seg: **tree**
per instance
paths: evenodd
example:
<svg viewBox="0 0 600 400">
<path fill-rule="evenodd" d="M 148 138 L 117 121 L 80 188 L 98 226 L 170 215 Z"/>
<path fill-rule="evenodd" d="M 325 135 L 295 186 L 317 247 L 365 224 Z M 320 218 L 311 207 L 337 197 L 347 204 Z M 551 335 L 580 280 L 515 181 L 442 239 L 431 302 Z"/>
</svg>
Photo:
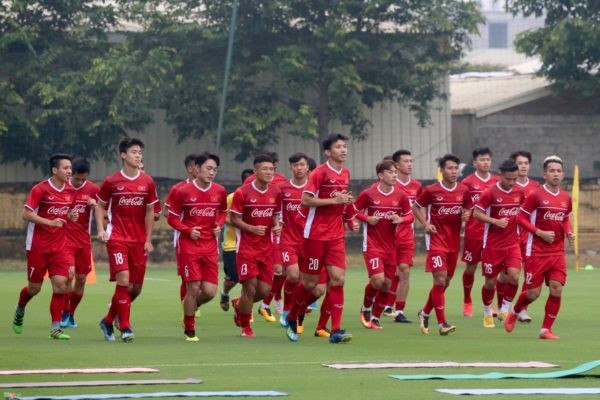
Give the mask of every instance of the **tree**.
<svg viewBox="0 0 600 400">
<path fill-rule="evenodd" d="M 468 34 L 475 32 L 482 19 L 475 3 L 458 0 L 381 0 L 376 2 L 360 0 L 329 1 L 283 0 L 246 0 L 240 2 L 230 87 L 227 99 L 223 142 L 238 151 L 239 160 L 278 141 L 277 132 L 283 128 L 307 138 L 322 139 L 329 131 L 331 121 L 337 119 L 345 125 L 354 139 L 365 139 L 371 122 L 364 117 L 363 109 L 385 100 L 397 100 L 410 107 L 422 124 L 427 124 L 432 101 L 444 95 L 440 83 L 468 43 Z M 150 17 L 152 29 L 145 31 L 177 50 L 181 68 L 177 72 L 177 79 L 164 94 L 167 121 L 174 125 L 179 137 L 215 135 L 226 42 L 233 1 L 220 0 L 186 1 L 187 12 L 182 12 L 181 2 L 171 1 L 167 7 L 164 1 L 146 2 L 145 15 Z M 162 6 L 169 16 L 155 12 Z"/>
<path fill-rule="evenodd" d="M 130 48 L 126 37 L 109 40 L 109 34 L 117 30 L 119 14 L 116 7 L 92 0 L 71 2 L 50 0 L 42 1 L 0 1 L 0 163 L 15 161 L 30 162 L 36 167 L 44 169 L 49 155 L 55 152 L 64 152 L 93 159 L 100 157 L 112 159 L 112 151 L 119 137 L 125 136 L 128 130 L 140 130 L 152 120 L 151 108 L 156 105 L 153 94 L 162 86 L 163 80 L 173 68 L 171 49 L 157 46 L 145 52 Z"/>
<path fill-rule="evenodd" d="M 542 61 L 540 74 L 548 78 L 559 91 L 568 91 L 579 94 L 585 97 L 597 97 L 600 93 L 600 2 L 596 0 L 507 0 L 506 7 L 514 14 L 522 13 L 526 17 L 532 16 L 545 18 L 545 26 L 531 31 L 526 31 L 519 35 L 516 41 L 517 50 L 529 56 L 538 55 Z"/>
</svg>

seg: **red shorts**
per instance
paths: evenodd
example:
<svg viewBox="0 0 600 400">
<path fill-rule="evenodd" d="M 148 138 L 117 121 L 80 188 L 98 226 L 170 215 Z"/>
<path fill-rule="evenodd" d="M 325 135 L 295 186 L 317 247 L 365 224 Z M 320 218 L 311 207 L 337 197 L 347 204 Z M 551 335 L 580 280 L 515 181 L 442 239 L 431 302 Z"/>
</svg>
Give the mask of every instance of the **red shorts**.
<svg viewBox="0 0 600 400">
<path fill-rule="evenodd" d="M 304 273 L 315 275 L 319 274 L 321 270 L 327 266 L 335 266 L 344 269 L 346 268 L 345 238 L 341 238 L 329 241 L 324 241 L 311 239 L 307 239 L 303 242 L 302 253 L 303 258 L 300 264 L 300 270 Z"/>
<path fill-rule="evenodd" d="M 70 266 L 75 266 L 75 273 L 81 275 L 88 275 L 91 271 L 91 265 L 92 255 L 91 246 L 86 246 L 82 247 L 67 247 L 66 250 L 68 252 L 70 259 Z"/>
<path fill-rule="evenodd" d="M 273 264 L 278 265 L 283 265 L 283 262 L 282 253 L 280 249 L 280 244 L 278 243 L 273 242 L 272 245 L 273 246 L 272 253 L 272 258 Z"/>
<path fill-rule="evenodd" d="M 522 263 L 520 247 L 517 243 L 515 246 L 503 249 L 495 249 L 487 247 L 483 249 L 482 256 L 482 275 L 488 278 L 493 278 L 508 268 L 512 268 L 520 270 Z"/>
<path fill-rule="evenodd" d="M 177 255 L 178 272 L 184 282 L 200 281 L 218 284 L 218 254 L 204 255 L 206 254 L 198 254 L 182 253 Z"/>
<path fill-rule="evenodd" d="M 299 265 L 299 259 L 301 258 L 301 254 L 302 244 L 297 244 L 293 245 L 291 244 L 287 245 L 280 244 L 280 252 L 282 260 L 282 264 L 285 268 L 295 264 Z"/>
<path fill-rule="evenodd" d="M 481 261 L 481 257 L 483 246 L 483 240 L 476 239 L 472 239 L 464 238 L 464 246 L 462 258 L 462 261 L 471 264 L 476 264 Z"/>
<path fill-rule="evenodd" d="M 541 256 L 535 255 L 537 256 L 530 256 L 525 258 L 525 288 L 530 289 L 541 287 L 544 282 L 548 286 L 550 279 L 558 282 L 564 286 L 566 282 L 567 273 L 566 266 L 566 261 L 564 255 L 559 256 L 555 255 Z"/>
<path fill-rule="evenodd" d="M 458 252 L 429 251 L 427 252 L 425 270 L 427 272 L 447 271 L 447 279 L 452 278 L 455 272 L 458 259 Z"/>
<path fill-rule="evenodd" d="M 70 258 L 68 252 L 64 251 L 44 253 L 33 251 L 27 251 L 27 271 L 28 281 L 34 283 L 39 283 L 43 281 L 47 271 L 50 276 L 58 275 L 60 276 L 69 277 Z"/>
<path fill-rule="evenodd" d="M 110 273 L 109 281 L 115 281 L 117 272 L 129 270 L 129 282 L 132 284 L 143 284 L 146 268 L 147 256 L 144 250 L 144 243 L 117 241 L 110 241 L 106 243 L 109 261 Z"/>
<path fill-rule="evenodd" d="M 396 252 L 396 261 L 398 265 L 405 264 L 412 268 L 414 262 L 415 246 L 410 246 L 408 247 L 397 247 Z"/>
<path fill-rule="evenodd" d="M 383 273 L 385 277 L 391 280 L 395 278 L 397 266 L 395 254 L 391 253 L 366 252 L 363 253 L 366 266 L 369 278 L 374 275 Z"/>
<path fill-rule="evenodd" d="M 274 273 L 274 265 L 272 259 L 271 254 L 267 253 L 263 255 L 249 255 L 237 253 L 236 256 L 236 262 L 239 280 L 239 282 L 243 282 L 249 279 L 256 277 L 260 280 L 270 285 L 272 285 Z"/>
</svg>

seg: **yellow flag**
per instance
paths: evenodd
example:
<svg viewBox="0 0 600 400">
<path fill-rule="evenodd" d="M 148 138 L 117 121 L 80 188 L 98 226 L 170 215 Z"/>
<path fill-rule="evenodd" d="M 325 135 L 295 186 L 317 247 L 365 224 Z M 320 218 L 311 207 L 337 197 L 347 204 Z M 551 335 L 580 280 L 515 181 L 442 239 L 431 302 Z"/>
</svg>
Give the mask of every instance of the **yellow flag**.
<svg viewBox="0 0 600 400">
<path fill-rule="evenodd" d="M 573 233 L 575 236 L 574 242 L 575 264 L 575 270 L 579 271 L 580 267 L 579 262 L 579 236 L 578 232 L 579 224 L 579 171 L 578 165 L 574 165 L 574 170 L 573 176 L 572 199 L 573 229 Z"/>
<path fill-rule="evenodd" d="M 438 182 L 441 182 L 443 178 L 442 175 L 441 169 L 439 168 L 437 168 L 437 171 L 436 178 Z"/>
</svg>

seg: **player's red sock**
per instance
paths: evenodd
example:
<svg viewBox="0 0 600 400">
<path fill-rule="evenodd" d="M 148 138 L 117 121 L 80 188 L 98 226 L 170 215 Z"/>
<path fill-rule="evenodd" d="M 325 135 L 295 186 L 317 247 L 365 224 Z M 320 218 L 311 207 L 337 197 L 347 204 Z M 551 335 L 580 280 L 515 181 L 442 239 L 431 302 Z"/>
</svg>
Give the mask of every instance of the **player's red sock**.
<svg viewBox="0 0 600 400">
<path fill-rule="evenodd" d="M 239 313 L 240 322 L 240 326 L 243 328 L 250 327 L 251 313 L 247 314 Z"/>
<path fill-rule="evenodd" d="M 318 330 L 326 328 L 328 322 L 331 315 L 331 306 L 329 292 L 327 292 L 321 304 L 320 311 L 320 316 L 316 328 Z"/>
<path fill-rule="evenodd" d="M 184 321 L 184 329 L 190 331 L 195 330 L 195 315 L 187 316 L 186 314 L 184 317 L 183 323 Z"/>
<path fill-rule="evenodd" d="M 521 312 L 531 301 L 528 299 L 527 294 L 526 292 L 522 292 L 513 308 L 514 312 L 517 314 Z"/>
<path fill-rule="evenodd" d="M 64 292 L 63 294 L 53 293 L 51 298 L 50 305 L 50 309 L 51 319 L 52 323 L 60 322 L 61 320 L 64 304 L 64 300 L 65 296 Z"/>
<path fill-rule="evenodd" d="M 69 307 L 68 311 L 69 311 L 71 315 L 74 315 L 77 308 L 82 299 L 83 295 L 84 294 L 79 294 L 75 292 L 70 292 L 69 298 L 70 297 Z"/>
<path fill-rule="evenodd" d="M 308 292 L 304 298 L 303 303 L 299 308 L 299 309 L 298 313 L 302 315 L 306 314 L 307 309 L 312 303 L 316 301 L 319 297 L 315 296 L 312 291 Z"/>
<path fill-rule="evenodd" d="M 298 282 L 294 283 L 286 279 L 283 287 L 284 295 L 283 300 L 284 298 L 284 311 L 289 311 L 291 307 L 291 302 L 295 288 L 298 283 Z"/>
<path fill-rule="evenodd" d="M 374 300 L 373 310 L 372 311 L 372 315 L 377 318 L 380 318 L 384 308 L 387 306 L 388 294 L 387 292 L 378 291 L 378 292 Z"/>
<path fill-rule="evenodd" d="M 306 289 L 302 283 L 300 283 L 295 287 L 294 293 L 292 297 L 290 310 L 288 316 L 288 320 L 293 321 L 297 319 L 300 308 L 305 307 L 304 303 L 304 299 L 310 291 Z"/>
<path fill-rule="evenodd" d="M 70 301 L 71 295 L 73 292 L 72 290 L 65 294 L 64 299 L 63 312 L 68 312 L 70 313 L 71 308 Z"/>
<path fill-rule="evenodd" d="M 427 301 L 426 303 L 422 310 L 426 315 L 429 315 L 434 307 L 433 304 L 432 298 L 433 288 L 429 292 Z"/>
<path fill-rule="evenodd" d="M 465 270 L 462 276 L 463 287 L 464 297 L 464 303 L 472 303 L 471 292 L 474 282 L 475 277 L 472 275 L 467 274 Z"/>
<path fill-rule="evenodd" d="M 186 295 L 187 290 L 186 283 L 182 280 L 181 284 L 180 285 L 180 291 L 179 289 L 180 295 L 180 299 L 183 303 L 183 301 Z"/>
<path fill-rule="evenodd" d="M 542 325 L 542 329 L 546 329 L 551 330 L 553 324 L 560 309 L 561 301 L 561 297 L 557 296 L 549 295 L 545 307 L 545 314 L 544 319 Z"/>
<path fill-rule="evenodd" d="M 395 307 L 396 311 L 404 311 L 406 305 L 406 301 L 402 300 L 396 300 L 395 303 Z"/>
<path fill-rule="evenodd" d="M 483 284 L 481 292 L 483 304 L 485 306 L 491 306 L 493 302 L 494 296 L 494 289 L 489 289 L 484 285 Z"/>
<path fill-rule="evenodd" d="M 130 328 L 130 314 L 131 302 L 130 297 L 129 290 L 128 286 L 116 285 L 114 294 L 112 300 L 112 304 L 119 318 L 119 324 L 121 330 L 125 329 Z"/>
<path fill-rule="evenodd" d="M 271 301 L 275 298 L 280 298 L 281 291 L 283 286 L 286 279 L 284 275 L 275 275 L 273 279 L 273 282 L 270 294 L 262 301 L 266 304 L 270 304 Z"/>
<path fill-rule="evenodd" d="M 391 307 L 394 303 L 396 300 L 397 291 L 399 284 L 400 279 L 398 276 L 394 276 L 393 280 L 392 278 L 391 286 L 388 293 L 388 297 L 385 305 Z"/>
<path fill-rule="evenodd" d="M 29 296 L 28 287 L 26 286 L 24 287 L 23 287 L 19 294 L 18 307 L 23 308 L 25 308 L 27 303 L 34 297 L 30 295 Z"/>
<path fill-rule="evenodd" d="M 445 302 L 444 287 L 439 285 L 433 285 L 431 294 L 432 302 L 434 306 L 437 320 L 440 325 L 446 322 L 445 311 Z"/>
<path fill-rule="evenodd" d="M 502 306 L 502 304 L 504 297 L 504 293 L 508 284 L 509 283 L 500 282 L 498 279 L 496 282 L 496 286 L 497 306 L 499 310 Z M 514 293 L 513 296 L 514 298 Z"/>
<path fill-rule="evenodd" d="M 330 286 L 329 288 L 331 315 L 332 332 L 338 331 L 341 327 L 341 320 L 343 311 L 344 301 L 344 290 L 343 286 Z"/>
<path fill-rule="evenodd" d="M 505 283 L 504 288 L 504 299 L 508 302 L 512 302 L 518 290 L 518 285 L 516 285 L 509 283 Z"/>
<path fill-rule="evenodd" d="M 377 294 L 378 290 L 370 283 L 372 282 L 368 282 L 364 289 L 363 306 L 365 308 L 371 308 L 373 305 L 374 299 Z"/>
<path fill-rule="evenodd" d="M 526 296 L 527 291 L 527 287 L 526 289 L 525 284 L 522 285 L 521 293 L 524 293 Z M 527 310 L 528 306 L 529 305 L 526 305 L 522 307 L 522 310 Z"/>
</svg>

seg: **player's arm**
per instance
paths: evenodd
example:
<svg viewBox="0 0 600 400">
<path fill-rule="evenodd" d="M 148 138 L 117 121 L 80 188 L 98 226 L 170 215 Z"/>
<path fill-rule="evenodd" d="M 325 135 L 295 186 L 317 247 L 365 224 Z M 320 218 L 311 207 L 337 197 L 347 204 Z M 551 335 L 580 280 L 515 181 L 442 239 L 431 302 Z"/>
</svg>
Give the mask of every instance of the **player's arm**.
<svg viewBox="0 0 600 400">
<path fill-rule="evenodd" d="M 506 218 L 499 219 L 493 218 L 484 213 L 483 210 L 476 206 L 473 212 L 473 217 L 477 220 L 483 223 L 488 223 L 488 224 L 496 226 L 500 228 L 505 228 L 508 224 L 508 219 Z"/>
<path fill-rule="evenodd" d="M 259 236 L 264 236 L 266 232 L 266 226 L 256 226 L 249 224 L 242 220 L 242 215 L 230 210 L 231 225 L 243 231 L 258 235 Z"/>
<path fill-rule="evenodd" d="M 425 214 L 424 215 L 425 211 L 416 201 L 412 206 L 412 210 L 414 217 L 424 228 L 427 234 L 428 233 L 437 233 L 437 231 L 436 227 L 428 222 L 427 221 Z"/>
<path fill-rule="evenodd" d="M 529 217 L 530 217 L 529 213 L 521 208 L 518 214 L 517 219 L 517 223 L 526 230 L 531 233 L 543 239 L 546 243 L 551 243 L 554 241 L 555 233 L 554 231 L 545 231 L 538 228 L 530 222 Z"/>
<path fill-rule="evenodd" d="M 281 234 L 281 230 L 282 226 L 281 221 L 281 213 L 274 213 L 273 217 L 272 230 L 275 235 L 278 236 Z"/>
<path fill-rule="evenodd" d="M 325 206 L 334 205 L 350 204 L 353 200 L 351 192 L 345 191 L 337 192 L 335 196 L 331 198 L 321 198 L 315 197 L 313 193 L 307 192 L 303 192 L 301 200 L 303 206 L 310 207 L 321 207 Z"/>
<path fill-rule="evenodd" d="M 44 218 L 36 214 L 33 210 L 28 207 L 24 207 L 23 211 L 22 216 L 25 221 L 31 222 L 35 224 L 56 227 L 61 227 L 67 223 L 66 219 L 61 218 L 51 219 Z"/>
<path fill-rule="evenodd" d="M 99 198 L 97 204 L 94 208 L 94 214 L 96 223 L 97 233 L 97 238 L 105 242 L 107 241 L 105 229 L 104 227 L 105 209 L 106 203 Z"/>
<path fill-rule="evenodd" d="M 145 253 L 148 254 L 154 250 L 153 246 L 151 241 L 153 228 L 155 219 L 154 218 L 155 213 L 154 210 L 154 203 L 146 204 L 146 211 L 144 221 L 146 232 L 146 240 L 144 246 Z"/>
</svg>

